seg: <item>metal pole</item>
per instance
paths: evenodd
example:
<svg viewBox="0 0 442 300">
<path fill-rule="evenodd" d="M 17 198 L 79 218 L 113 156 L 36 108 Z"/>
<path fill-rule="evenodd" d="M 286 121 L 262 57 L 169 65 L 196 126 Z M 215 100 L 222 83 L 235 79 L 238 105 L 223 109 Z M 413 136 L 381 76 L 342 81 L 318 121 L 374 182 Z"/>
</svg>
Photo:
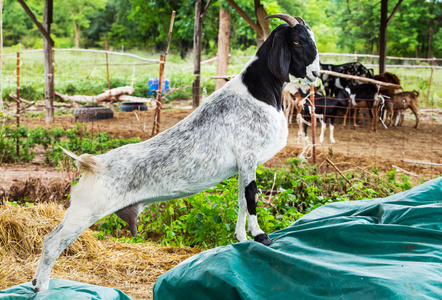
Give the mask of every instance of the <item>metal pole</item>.
<svg viewBox="0 0 442 300">
<path fill-rule="evenodd" d="M 310 88 L 310 95 L 311 107 L 312 107 L 311 112 L 311 116 L 312 136 L 312 142 L 313 144 L 312 149 L 313 163 L 315 164 L 317 163 L 316 158 L 316 126 L 315 107 L 314 86 L 313 84 Z"/>
<path fill-rule="evenodd" d="M 20 156 L 19 135 L 18 135 L 20 124 L 20 52 L 17 52 L 17 93 L 16 91 L 17 97 L 16 120 L 17 128 L 16 145 L 17 157 L 21 157 Z"/>
</svg>

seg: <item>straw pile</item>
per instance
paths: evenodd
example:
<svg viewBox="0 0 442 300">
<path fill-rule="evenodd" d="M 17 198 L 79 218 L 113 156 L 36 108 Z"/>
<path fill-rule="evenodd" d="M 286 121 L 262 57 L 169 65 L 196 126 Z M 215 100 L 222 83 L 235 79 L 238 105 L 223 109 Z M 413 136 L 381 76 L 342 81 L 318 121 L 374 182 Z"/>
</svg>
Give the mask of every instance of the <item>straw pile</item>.
<svg viewBox="0 0 442 300">
<path fill-rule="evenodd" d="M 197 249 L 192 249 L 168 247 L 154 247 L 143 244 L 126 244 L 108 240 L 99 242 L 88 229 L 57 259 L 50 277 L 77 281 L 120 289 L 134 299 L 152 299 L 152 286 L 159 276 L 185 259 L 201 251 Z M 32 280 L 36 268 L 43 243 L 44 236 L 60 223 L 64 215 L 64 211 L 61 206 L 53 203 L 35 205 L 31 207 L 13 206 L 9 204 L 0 205 L 0 290 L 25 282 Z"/>
</svg>

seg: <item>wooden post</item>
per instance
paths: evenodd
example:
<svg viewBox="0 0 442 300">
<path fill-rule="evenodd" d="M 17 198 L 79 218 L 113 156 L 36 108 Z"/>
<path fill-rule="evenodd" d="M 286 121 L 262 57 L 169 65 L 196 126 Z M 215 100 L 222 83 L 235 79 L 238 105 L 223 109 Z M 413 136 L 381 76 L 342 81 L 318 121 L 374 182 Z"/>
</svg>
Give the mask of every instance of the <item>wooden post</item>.
<svg viewBox="0 0 442 300">
<path fill-rule="evenodd" d="M 53 79 L 54 73 L 53 60 L 52 56 L 53 54 L 51 42 L 45 36 L 44 41 L 44 48 L 45 58 L 44 67 L 45 81 L 45 85 L 46 119 L 46 123 L 50 123 L 54 121 L 54 110 L 53 106 L 54 92 Z M 46 0 L 46 3 L 44 11 L 44 28 L 50 37 L 53 8 L 53 0 Z"/>
<path fill-rule="evenodd" d="M 16 119 L 17 128 L 16 147 L 17 157 L 20 157 L 20 153 L 19 138 L 18 131 L 20 127 L 20 52 L 17 52 L 17 93 L 16 91 L 17 96 Z"/>
<path fill-rule="evenodd" d="M 165 62 L 164 60 L 165 56 L 161 54 L 160 58 L 159 75 L 159 82 L 158 89 L 156 95 L 156 107 L 154 119 L 154 125 L 152 131 L 152 136 L 159 134 L 160 128 L 161 106 L 162 105 L 161 101 L 162 93 L 162 88 L 164 69 Z"/>
<path fill-rule="evenodd" d="M 312 150 L 313 162 L 315 164 L 317 163 L 316 156 L 316 126 L 315 107 L 315 101 L 314 94 L 315 90 L 314 89 L 314 85 L 312 84 L 310 88 L 310 92 L 311 110 L 311 116 L 312 136 L 312 142 L 313 146 Z"/>
<path fill-rule="evenodd" d="M 223 76 L 227 75 L 228 71 L 229 50 L 230 30 L 230 9 L 223 9 L 221 2 L 220 4 L 219 24 L 218 43 L 217 68 L 217 76 Z M 226 81 L 225 79 L 220 78 L 216 79 L 215 90 L 219 89 L 225 85 Z"/>
<path fill-rule="evenodd" d="M 171 21 L 170 24 L 167 43 L 166 46 L 166 48 L 164 56 L 164 60 L 166 60 L 168 55 L 169 47 L 171 39 L 171 35 L 173 30 L 174 20 L 176 12 L 177 11 L 172 11 Z"/>
<path fill-rule="evenodd" d="M 379 74 L 380 74 L 386 71 L 386 66 L 387 44 L 387 29 L 389 24 L 400 7 L 403 0 L 398 0 L 398 1 L 390 16 L 388 18 L 388 0 L 381 0 L 381 14 L 380 19 L 379 42 Z"/>
<path fill-rule="evenodd" d="M 108 48 L 108 44 L 106 40 L 105 43 L 105 47 L 106 55 L 106 59 L 107 75 L 108 89 L 110 90 L 111 88 L 110 83 L 109 70 L 108 53 L 107 54 Z"/>
<path fill-rule="evenodd" d="M 162 103 L 161 102 L 162 92 L 164 80 L 164 72 L 166 60 L 169 48 L 174 21 L 176 11 L 173 11 L 172 14 L 169 31 L 168 38 L 166 46 L 165 54 L 160 56 L 159 77 L 159 81 L 158 90 L 156 94 L 156 107 L 155 111 L 154 122 L 152 130 L 152 136 L 154 136 L 158 134 L 160 130 L 161 107 Z"/>
<path fill-rule="evenodd" d="M 195 12 L 194 35 L 194 71 L 195 79 L 193 83 L 192 92 L 193 99 L 192 106 L 194 109 L 199 106 L 200 102 L 200 87 L 201 65 L 201 50 L 202 26 L 201 22 L 202 6 L 202 0 L 197 0 L 195 4 Z"/>
<path fill-rule="evenodd" d="M 437 58 L 433 57 L 432 64 L 431 72 L 429 81 L 429 85 L 426 99 L 426 105 L 425 103 L 426 108 L 428 107 L 428 103 L 430 92 L 432 80 L 434 69 L 436 59 Z"/>
<path fill-rule="evenodd" d="M 381 17 L 380 21 L 379 48 L 379 74 L 381 74 L 386 71 L 385 70 L 386 61 L 387 43 L 387 26 L 388 4 L 388 0 L 381 0 Z"/>
</svg>

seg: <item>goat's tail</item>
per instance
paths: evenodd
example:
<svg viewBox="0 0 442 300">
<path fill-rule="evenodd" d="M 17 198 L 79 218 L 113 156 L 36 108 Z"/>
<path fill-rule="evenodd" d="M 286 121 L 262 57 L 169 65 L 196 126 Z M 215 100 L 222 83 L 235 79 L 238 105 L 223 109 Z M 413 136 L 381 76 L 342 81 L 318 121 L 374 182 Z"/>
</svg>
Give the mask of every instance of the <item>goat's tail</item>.
<svg viewBox="0 0 442 300">
<path fill-rule="evenodd" d="M 76 160 L 77 166 L 77 167 L 80 171 L 89 172 L 95 173 L 96 170 L 98 170 L 98 164 L 93 155 L 87 154 L 83 154 L 79 156 L 78 156 L 70 151 L 60 146 L 61 149 L 68 155 Z"/>
</svg>

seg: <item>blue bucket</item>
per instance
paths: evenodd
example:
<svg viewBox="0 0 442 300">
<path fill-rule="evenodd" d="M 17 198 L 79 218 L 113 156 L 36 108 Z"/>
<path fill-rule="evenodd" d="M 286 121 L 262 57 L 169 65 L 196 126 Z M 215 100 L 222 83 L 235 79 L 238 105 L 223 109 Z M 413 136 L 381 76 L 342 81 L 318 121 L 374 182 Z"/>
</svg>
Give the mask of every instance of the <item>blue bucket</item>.
<svg viewBox="0 0 442 300">
<path fill-rule="evenodd" d="M 159 79 L 157 78 L 149 78 L 148 83 L 149 92 L 147 93 L 150 95 L 156 95 L 156 92 L 159 88 Z M 166 79 L 165 82 L 162 92 L 164 94 L 168 93 L 170 88 L 170 80 Z"/>
</svg>

